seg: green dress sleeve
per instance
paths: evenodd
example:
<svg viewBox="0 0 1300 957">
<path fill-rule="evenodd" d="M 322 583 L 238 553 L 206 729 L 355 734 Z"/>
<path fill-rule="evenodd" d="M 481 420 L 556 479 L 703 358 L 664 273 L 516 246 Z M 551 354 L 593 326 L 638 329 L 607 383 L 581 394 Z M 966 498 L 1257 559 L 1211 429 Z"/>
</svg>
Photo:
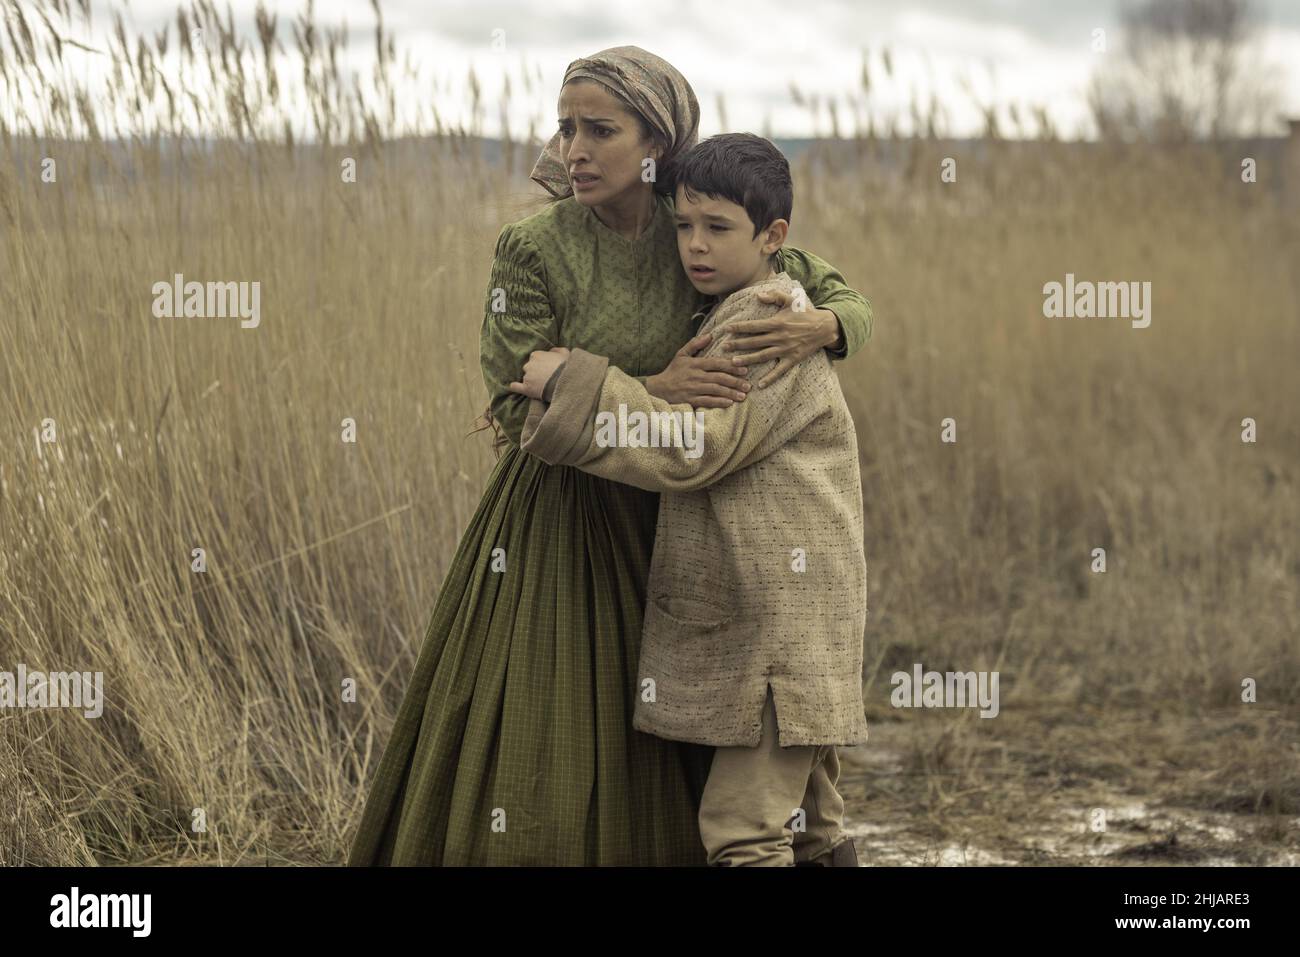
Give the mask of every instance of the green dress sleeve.
<svg viewBox="0 0 1300 957">
<path fill-rule="evenodd" d="M 490 399 L 490 411 L 506 436 L 517 447 L 528 410 L 529 397 L 508 390 L 508 383 L 521 380 L 523 368 L 533 350 L 545 350 L 559 344 L 558 323 L 553 314 L 548 294 L 545 269 L 540 250 L 515 224 L 506 224 L 499 233 L 488 285 L 480 337 L 480 366 Z"/>
<path fill-rule="evenodd" d="M 873 312 L 869 301 L 846 284 L 840 272 L 815 254 L 787 245 L 781 250 L 782 268 L 806 290 L 809 298 L 815 307 L 828 309 L 838 317 L 844 336 L 844 347 L 837 351 L 829 348 L 825 351 L 831 358 L 842 359 L 854 354 L 870 338 L 873 324 Z"/>
</svg>

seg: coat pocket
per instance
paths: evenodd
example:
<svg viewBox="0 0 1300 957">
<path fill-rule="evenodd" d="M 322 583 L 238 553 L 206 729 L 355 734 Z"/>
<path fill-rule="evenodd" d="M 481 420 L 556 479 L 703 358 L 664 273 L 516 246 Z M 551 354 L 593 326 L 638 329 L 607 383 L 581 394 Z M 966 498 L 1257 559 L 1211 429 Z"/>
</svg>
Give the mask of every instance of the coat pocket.
<svg viewBox="0 0 1300 957">
<path fill-rule="evenodd" d="M 729 623 L 735 618 L 737 611 L 735 607 L 721 604 L 699 598 L 679 595 L 659 595 L 649 599 L 646 611 L 646 625 L 648 630 L 656 624 L 667 625 L 683 631 L 713 631 Z"/>
</svg>

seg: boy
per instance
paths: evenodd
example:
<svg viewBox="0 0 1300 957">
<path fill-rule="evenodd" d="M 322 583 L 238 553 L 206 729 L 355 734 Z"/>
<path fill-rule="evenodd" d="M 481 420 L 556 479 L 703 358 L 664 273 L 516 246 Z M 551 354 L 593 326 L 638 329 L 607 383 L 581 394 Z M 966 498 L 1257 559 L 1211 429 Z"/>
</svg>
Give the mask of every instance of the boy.
<svg viewBox="0 0 1300 957">
<path fill-rule="evenodd" d="M 717 747 L 698 814 L 710 865 L 857 864 L 852 842 L 843 832 L 836 746 L 867 742 L 860 683 L 866 600 L 861 488 L 854 425 L 829 360 L 822 349 L 774 382 L 725 409 L 694 410 L 650 396 L 641 383 L 583 349 L 533 352 L 520 383 L 510 387 L 533 398 L 520 447 L 544 460 L 662 493 L 644 622 L 633 728 L 662 737 Z M 718 354 L 733 322 L 770 316 L 780 308 L 757 300 L 759 292 L 778 289 L 806 303 L 805 293 L 777 266 L 791 216 L 792 188 L 788 164 L 772 143 L 749 133 L 708 138 L 680 158 L 674 174 L 679 253 L 694 286 L 717 299 L 699 331 L 715 335 L 704 354 Z M 775 365 L 749 362 L 751 381 L 759 381 Z M 643 429 L 626 429 L 657 415 L 652 445 Z"/>
</svg>

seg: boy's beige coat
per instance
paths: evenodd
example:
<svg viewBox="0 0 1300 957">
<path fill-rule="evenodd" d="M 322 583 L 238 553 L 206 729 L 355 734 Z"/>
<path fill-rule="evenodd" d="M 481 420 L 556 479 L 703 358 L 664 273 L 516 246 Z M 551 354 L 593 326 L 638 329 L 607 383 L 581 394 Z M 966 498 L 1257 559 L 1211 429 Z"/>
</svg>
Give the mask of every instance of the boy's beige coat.
<svg viewBox="0 0 1300 957">
<path fill-rule="evenodd" d="M 634 728 L 662 737 L 717 746 L 758 745 L 768 684 L 776 702 L 780 746 L 865 743 L 868 735 L 861 693 L 862 652 L 866 613 L 862 496 L 854 425 L 829 360 L 822 349 L 766 388 L 753 388 L 743 402 L 704 411 L 703 454 L 692 459 L 683 447 L 601 447 L 596 414 L 666 413 L 694 417 L 691 405 L 665 403 L 602 357 L 575 348 L 559 377 L 551 404 L 532 400 L 520 447 L 543 459 L 662 494 L 644 618 Z M 699 332 L 716 332 L 704 355 L 720 355 L 731 322 L 775 315 L 779 307 L 756 299 L 763 289 L 800 290 L 785 272 L 729 296 L 704 322 Z M 773 366 L 771 361 L 749 367 L 755 385 Z"/>
</svg>

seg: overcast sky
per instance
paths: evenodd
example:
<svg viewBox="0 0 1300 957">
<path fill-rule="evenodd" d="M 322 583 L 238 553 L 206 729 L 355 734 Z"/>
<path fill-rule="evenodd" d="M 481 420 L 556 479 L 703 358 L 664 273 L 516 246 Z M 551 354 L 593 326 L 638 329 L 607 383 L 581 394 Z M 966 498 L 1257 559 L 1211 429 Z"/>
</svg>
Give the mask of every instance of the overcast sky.
<svg viewBox="0 0 1300 957">
<path fill-rule="evenodd" d="M 1111 48 L 1119 31 L 1117 2 L 1078 0 L 769 0 L 664 0 L 654 3 L 593 4 L 584 0 L 561 0 L 549 5 L 486 0 L 439 15 L 435 25 L 414 0 L 393 11 L 412 34 L 422 33 L 448 65 L 474 66 L 486 84 L 501 71 L 487 37 L 497 25 L 505 29 L 506 59 L 521 52 L 541 66 L 546 91 L 537 108 L 551 107 L 566 65 L 573 59 L 606 47 L 633 42 L 669 60 L 688 78 L 702 103 L 704 135 L 721 131 L 717 95 L 726 97 L 728 126 L 759 131 L 768 117 L 776 134 L 806 135 L 812 132 L 810 112 L 793 104 L 789 87 L 840 97 L 859 90 L 864 49 L 872 51 L 873 105 L 876 115 L 905 114 L 913 90 L 925 100 L 932 89 L 949 112 L 955 132 L 976 130 L 980 115 L 958 79 L 965 74 L 981 99 L 1044 105 L 1063 130 L 1076 130 L 1087 114 L 1082 93 L 1091 71 L 1105 58 L 1092 50 L 1093 29 L 1104 28 Z M 1300 0 L 1257 2 L 1261 23 L 1259 53 L 1279 65 L 1283 109 L 1300 117 Z M 895 65 L 894 82 L 886 82 L 877 54 L 887 46 Z"/>
<path fill-rule="evenodd" d="M 913 90 L 926 100 L 932 90 L 949 113 L 949 131 L 959 135 L 978 129 L 978 112 L 958 80 L 965 74 L 981 99 L 1044 105 L 1065 135 L 1088 132 L 1083 94 L 1089 74 L 1108 56 L 1092 51 L 1094 29 L 1105 28 L 1112 53 L 1121 33 L 1116 0 L 786 0 L 658 0 L 651 2 L 572 0 L 384 0 L 385 25 L 396 34 L 399 62 L 408 54 L 425 79 L 402 97 L 403 110 L 434 103 L 444 118 L 468 123 L 467 77 L 471 66 L 480 80 L 486 105 L 485 132 L 495 134 L 499 127 L 497 102 L 504 76 L 511 75 L 514 95 L 510 121 L 516 132 L 526 128 L 531 114 L 548 134 L 554 125 L 555 102 L 567 63 L 612 45 L 636 44 L 669 60 L 687 77 L 702 104 L 702 136 L 722 131 L 717 97 L 726 96 L 727 128 L 796 136 L 813 134 L 810 111 L 793 103 L 789 87 L 839 98 L 844 131 L 853 129 L 843 95 L 859 93 L 864 51 L 871 51 L 873 113 L 882 120 L 897 111 L 906 127 L 907 104 Z M 1283 111 L 1300 116 L 1300 0 L 1255 0 L 1262 24 L 1258 56 L 1277 64 Z M 364 73 L 373 60 L 373 14 L 367 0 L 317 0 L 316 19 L 324 25 L 346 21 L 350 29 L 349 64 Z M 130 7 L 136 26 L 153 31 L 175 15 L 171 0 L 133 0 Z M 250 31 L 255 0 L 229 0 L 237 23 Z M 301 3 L 272 3 L 288 46 L 288 23 L 302 8 Z M 524 69 L 540 71 L 541 83 L 525 96 L 520 81 Z M 878 54 L 887 46 L 894 61 L 894 80 L 884 77 Z"/>
</svg>

